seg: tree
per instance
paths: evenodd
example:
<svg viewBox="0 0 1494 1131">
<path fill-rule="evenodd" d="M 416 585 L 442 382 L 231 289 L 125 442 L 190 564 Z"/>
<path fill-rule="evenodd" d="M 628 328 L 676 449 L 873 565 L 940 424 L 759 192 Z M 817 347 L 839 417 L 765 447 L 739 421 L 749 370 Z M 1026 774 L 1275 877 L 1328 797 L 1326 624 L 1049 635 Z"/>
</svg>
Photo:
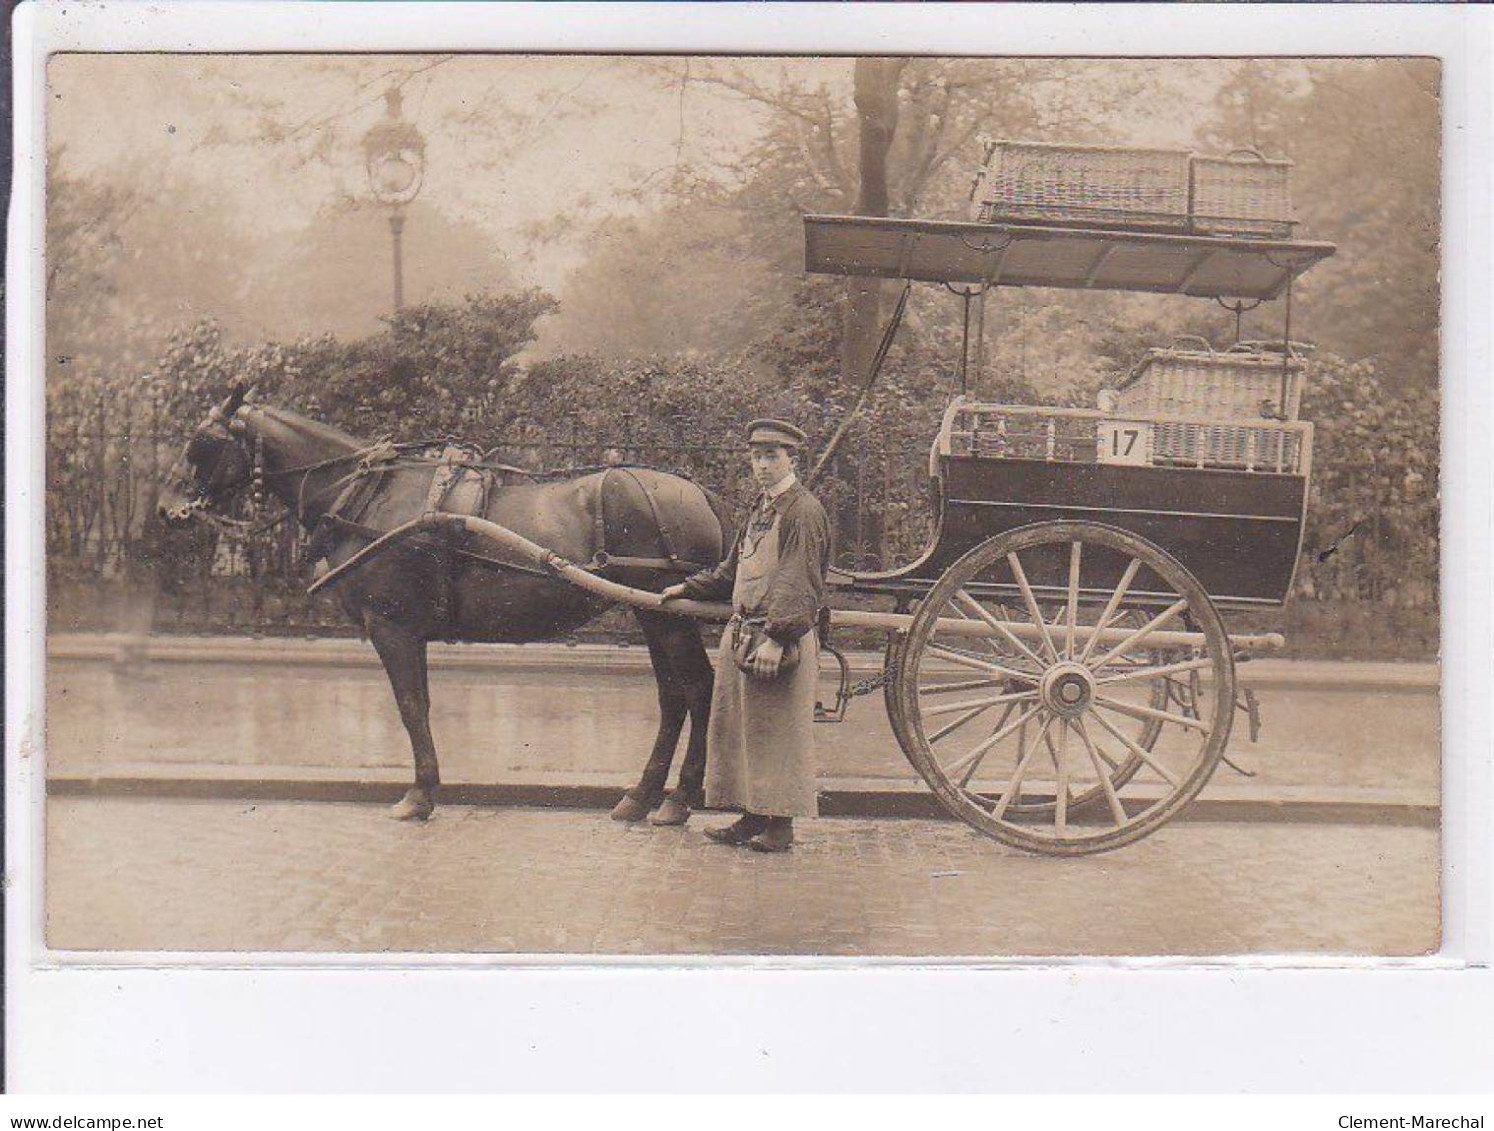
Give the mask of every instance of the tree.
<svg viewBox="0 0 1494 1131">
<path fill-rule="evenodd" d="M 1337 242 L 1338 254 L 1307 276 L 1298 290 L 1300 321 L 1326 348 L 1349 359 L 1373 358 L 1382 380 L 1396 390 L 1420 389 L 1435 397 L 1439 285 L 1440 115 L 1437 61 L 1423 59 L 1313 61 L 1307 64 L 1248 61 L 1221 90 L 1216 116 L 1203 133 L 1201 142 L 1220 151 L 1244 144 L 1293 161 L 1293 195 L 1305 235 Z"/>
<path fill-rule="evenodd" d="M 770 264 L 759 250 L 741 213 L 710 196 L 673 200 L 642 217 L 617 217 L 598 224 L 587 239 L 592 252 L 571 274 L 562 290 L 562 309 L 543 339 L 549 351 L 637 356 L 681 352 L 708 352 L 720 355 L 739 354 L 751 345 L 764 324 L 751 309 L 752 298 L 770 290 Z"/>
<path fill-rule="evenodd" d="M 855 215 L 881 217 L 889 215 L 890 197 L 888 159 L 899 121 L 899 80 L 909 61 L 895 58 L 859 58 L 854 65 L 854 100 L 859 130 Z M 842 377 L 848 385 L 868 380 L 877 345 L 883 286 L 880 280 L 852 276 L 847 282 L 846 328 L 842 338 Z"/>
<path fill-rule="evenodd" d="M 373 333 L 392 309 L 392 248 L 386 212 L 346 201 L 323 210 L 304 230 L 279 239 L 254 269 L 256 294 L 245 306 L 252 315 L 256 336 L 292 337 L 328 333 L 351 338 Z M 430 202 L 419 200 L 407 208 L 403 237 L 405 293 L 411 306 L 459 301 L 465 294 L 500 293 L 513 286 L 513 274 L 506 256 L 481 229 L 450 217 Z"/>
</svg>

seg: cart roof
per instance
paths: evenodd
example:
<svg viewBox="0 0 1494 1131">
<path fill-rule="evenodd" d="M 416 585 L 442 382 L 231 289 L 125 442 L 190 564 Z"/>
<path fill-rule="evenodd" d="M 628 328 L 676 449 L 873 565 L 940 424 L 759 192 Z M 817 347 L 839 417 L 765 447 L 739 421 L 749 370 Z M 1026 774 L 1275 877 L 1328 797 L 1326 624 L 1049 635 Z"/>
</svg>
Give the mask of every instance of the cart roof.
<svg viewBox="0 0 1494 1131">
<path fill-rule="evenodd" d="M 1280 295 L 1289 280 L 1335 252 L 1334 244 L 1315 242 L 1243 239 L 1183 234 L 925 220 L 806 215 L 806 270 L 821 273 L 910 279 L 915 281 L 1137 291 L 1239 299 L 1271 299 Z"/>
</svg>

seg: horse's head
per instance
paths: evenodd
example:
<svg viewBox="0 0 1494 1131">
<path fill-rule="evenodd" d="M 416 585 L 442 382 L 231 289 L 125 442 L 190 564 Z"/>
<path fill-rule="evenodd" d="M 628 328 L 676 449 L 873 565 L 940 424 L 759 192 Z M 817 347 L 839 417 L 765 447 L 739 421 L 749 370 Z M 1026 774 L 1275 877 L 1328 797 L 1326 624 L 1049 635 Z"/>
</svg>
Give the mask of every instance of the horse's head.
<svg viewBox="0 0 1494 1131">
<path fill-rule="evenodd" d="M 220 513 L 240 490 L 251 483 L 254 458 L 244 431 L 244 422 L 235 417 L 245 398 L 246 386 L 240 381 L 223 402 L 215 406 L 192 434 L 164 482 L 158 500 L 157 514 L 169 525 L 180 525 L 190 521 L 197 512 Z"/>
</svg>

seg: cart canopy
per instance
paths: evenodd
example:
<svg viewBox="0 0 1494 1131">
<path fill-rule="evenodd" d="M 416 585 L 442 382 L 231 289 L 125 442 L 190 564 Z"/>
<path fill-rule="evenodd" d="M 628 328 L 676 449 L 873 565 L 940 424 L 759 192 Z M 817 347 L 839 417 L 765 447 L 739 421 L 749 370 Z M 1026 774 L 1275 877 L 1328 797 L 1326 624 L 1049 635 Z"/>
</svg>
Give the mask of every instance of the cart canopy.
<svg viewBox="0 0 1494 1131">
<path fill-rule="evenodd" d="M 1152 292 L 1209 298 L 1272 299 L 1281 294 L 1291 279 L 1336 251 L 1331 243 L 1245 239 L 1155 232 L 841 216 L 806 215 L 806 269 L 810 272 L 906 279 L 933 282 Z"/>
</svg>

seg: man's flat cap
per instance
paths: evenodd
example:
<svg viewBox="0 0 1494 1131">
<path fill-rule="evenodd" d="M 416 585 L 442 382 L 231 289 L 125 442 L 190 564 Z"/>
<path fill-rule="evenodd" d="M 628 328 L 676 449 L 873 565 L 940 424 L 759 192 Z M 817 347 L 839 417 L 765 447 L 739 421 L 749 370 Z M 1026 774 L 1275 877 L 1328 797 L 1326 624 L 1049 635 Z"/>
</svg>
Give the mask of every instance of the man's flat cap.
<svg viewBox="0 0 1494 1131">
<path fill-rule="evenodd" d="M 749 444 L 774 444 L 796 449 L 804 444 L 807 438 L 806 433 L 791 423 L 775 419 L 759 419 L 751 422 L 747 429 L 747 440 Z"/>
</svg>

